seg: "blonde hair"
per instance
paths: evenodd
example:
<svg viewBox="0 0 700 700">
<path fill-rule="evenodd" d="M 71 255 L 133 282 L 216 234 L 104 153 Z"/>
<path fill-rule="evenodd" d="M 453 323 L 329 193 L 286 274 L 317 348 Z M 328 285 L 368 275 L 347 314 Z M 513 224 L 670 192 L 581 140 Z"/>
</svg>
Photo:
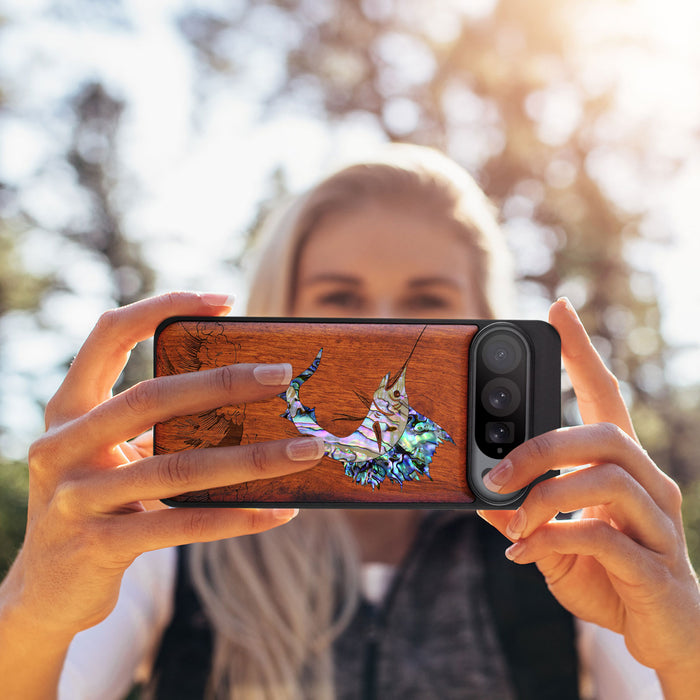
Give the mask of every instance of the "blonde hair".
<svg viewBox="0 0 700 700">
<path fill-rule="evenodd" d="M 504 317 L 509 315 L 513 300 L 514 277 L 512 259 L 497 221 L 494 207 L 470 175 L 456 163 L 436 150 L 407 144 L 391 144 L 378 159 L 349 166 L 333 174 L 303 195 L 288 202 L 269 217 L 259 232 L 249 285 L 248 316 L 282 316 L 291 314 L 295 297 L 299 257 L 309 236 L 326 214 L 356 210 L 373 203 L 409 205 L 450 226 L 472 251 L 473 266 L 464 274 L 471 276 L 484 317 Z"/>
<path fill-rule="evenodd" d="M 333 700 L 334 692 L 331 646 L 334 639 L 350 620 L 359 599 L 359 560 L 354 539 L 339 511 L 303 511 L 287 525 L 263 533 L 192 546 L 189 564 L 193 582 L 214 631 L 214 651 L 207 693 L 208 697 L 247 700 Z"/>
<path fill-rule="evenodd" d="M 192 579 L 214 630 L 214 655 L 208 691 L 211 697 L 250 700 L 273 700 L 330 699 L 334 697 L 331 643 L 353 615 L 359 596 L 359 559 L 353 538 L 341 513 L 330 511 L 305 511 L 285 526 L 260 534 L 193 546 L 190 567 Z M 473 251 L 474 268 L 464 273 L 473 275 L 484 317 L 503 316 L 509 307 L 513 276 L 510 260 L 490 203 L 473 180 L 462 168 L 436 151 L 418 146 L 392 145 L 382 158 L 344 168 L 274 213 L 265 224 L 257 242 L 259 251 L 251 280 L 248 315 L 283 316 L 292 312 L 300 250 L 323 216 L 333 212 L 352 211 L 372 203 L 412 203 L 441 222 L 449 223 Z"/>
</svg>

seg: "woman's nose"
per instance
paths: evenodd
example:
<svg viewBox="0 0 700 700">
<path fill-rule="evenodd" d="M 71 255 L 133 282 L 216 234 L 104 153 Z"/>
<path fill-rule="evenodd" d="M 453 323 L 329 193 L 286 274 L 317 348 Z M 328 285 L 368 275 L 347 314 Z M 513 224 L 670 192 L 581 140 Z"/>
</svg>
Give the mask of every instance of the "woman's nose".
<svg viewBox="0 0 700 700">
<path fill-rule="evenodd" d="M 370 318 L 395 318 L 400 317 L 400 313 L 395 302 L 389 298 L 385 297 L 381 297 L 372 301 L 368 306 L 366 316 Z"/>
</svg>

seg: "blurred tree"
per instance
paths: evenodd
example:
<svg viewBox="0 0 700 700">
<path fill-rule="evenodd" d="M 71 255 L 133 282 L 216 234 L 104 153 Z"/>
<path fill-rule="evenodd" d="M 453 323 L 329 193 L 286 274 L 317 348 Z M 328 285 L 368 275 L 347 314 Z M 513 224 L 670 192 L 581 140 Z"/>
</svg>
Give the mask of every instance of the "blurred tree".
<svg viewBox="0 0 700 700">
<path fill-rule="evenodd" d="M 504 228 L 518 260 L 522 297 L 535 300 L 531 308 L 542 314 L 545 301 L 566 293 L 572 298 L 603 356 L 621 380 L 646 445 L 665 469 L 685 483 L 696 477 L 700 446 L 686 426 L 689 414 L 677 411 L 676 393 L 664 380 L 664 368 L 673 351 L 664 342 L 653 278 L 633 265 L 635 246 L 644 241 L 645 201 L 632 204 L 620 196 L 614 159 L 620 159 L 650 178 L 661 168 L 670 171 L 676 165 L 649 157 L 649 134 L 654 125 L 636 125 L 625 132 L 610 127 L 615 123 L 615 80 L 595 84 L 583 68 L 578 13 L 587 4 L 581 0 L 505 0 L 483 3 L 370 0 L 243 0 L 228 6 L 184 11 L 178 25 L 198 59 L 202 85 L 220 90 L 226 78 L 234 85 L 252 70 L 247 57 L 249 45 L 265 46 L 284 68 L 279 77 L 261 88 L 270 112 L 298 108 L 338 122 L 362 119 L 373 123 L 391 140 L 420 143 L 445 150 L 475 175 L 502 212 Z M 577 420 L 572 401 L 565 407 L 568 420 Z M 700 416 L 697 402 L 689 410 L 696 421 Z M 621 32 L 620 45 L 633 41 Z M 682 433 L 689 440 L 679 447 L 678 438 Z"/>
<path fill-rule="evenodd" d="M 653 279 L 641 263 L 668 234 L 648 217 L 647 202 L 629 195 L 630 183 L 643 182 L 642 193 L 673 171 L 677 163 L 653 149 L 654 119 L 629 124 L 617 114 L 615 65 L 592 71 L 583 15 L 592 3 L 582 0 L 440 0 L 240 0 L 184 5 L 177 24 L 200 70 L 193 84 L 198 109 L 207 110 L 207 95 L 244 84 L 248 95 L 266 104 L 269 116 L 296 110 L 338 124 L 363 123 L 389 140 L 414 142 L 442 148 L 470 170 L 501 210 L 504 229 L 515 252 L 526 313 L 542 315 L 547 301 L 565 292 L 573 299 L 603 356 L 622 381 L 641 439 L 660 464 L 685 485 L 698 478 L 700 387 L 670 387 L 663 372 L 677 349 L 668 347 L 660 331 L 660 314 Z M 130 205 L 127 170 L 120 159 L 122 119 L 129 106 L 103 79 L 92 77 L 64 98 L 60 110 L 23 114 L 27 122 L 58 121 L 54 152 L 23 183 L 0 183 L 0 320 L 27 311 L 40 329 L 52 323 L 47 302 L 57 295 L 84 295 L 76 283 L 86 266 L 97 261 L 113 303 L 125 304 L 152 291 L 155 275 L 123 222 Z M 45 13 L 71 26 L 106 25 L 127 33 L 132 23 L 126 5 L 119 0 L 97 3 L 86 0 L 50 0 Z M 67 208 L 77 213 L 58 224 L 39 216 L 44 200 L 27 209 L 27 194 L 38 181 L 61 196 L 70 189 Z M 46 275 L 25 270 L 27 240 L 63 244 L 58 249 L 64 264 Z M 151 373 L 147 347 L 139 349 L 128 366 L 122 382 L 131 383 Z M 630 46 L 633 42 L 622 23 L 611 28 L 607 45 Z M 17 86 L 0 84 L 0 117 L 23 79 L 16 75 Z M 272 199 L 287 190 L 283 172 L 277 171 L 271 184 Z M 688 486 L 690 519 L 697 524 L 697 498 Z M 566 420 L 577 419 L 571 401 L 566 406 Z M 257 216 L 250 227 L 253 236 L 261 218 Z M 614 0 L 605 6 L 626 5 L 625 0 Z"/>
<path fill-rule="evenodd" d="M 48 276 L 39 276 L 28 273 L 24 268 L 18 246 L 21 242 L 27 226 L 27 220 L 17 211 L 14 216 L 7 211 L 14 207 L 15 192 L 0 181 L 0 317 L 13 310 L 32 311 L 36 309 L 42 296 L 53 286 L 53 280 Z"/>
<path fill-rule="evenodd" d="M 88 82 L 64 99 L 71 133 L 64 152 L 50 156 L 20 184 L 0 181 L 0 354 L 7 339 L 7 319 L 25 317 L 38 335 L 52 327 L 54 319 L 42 309 L 57 295 L 81 295 L 73 283 L 82 277 L 81 269 L 87 262 L 98 261 L 111 285 L 114 304 L 123 305 L 149 294 L 154 287 L 154 273 L 141 254 L 140 247 L 125 235 L 122 221 L 126 207 L 124 196 L 126 178 L 121 170 L 118 154 L 118 129 L 125 103 L 112 95 L 100 82 Z M 5 458 L 0 452 L 0 572 L 10 563 L 23 536 L 26 516 L 27 471 L 25 462 Z M 83 213 L 78 206 L 64 224 L 49 228 L 44 221 L 37 221 L 26 193 L 50 180 L 50 189 L 56 189 L 56 180 L 51 180 L 57 162 L 69 164 L 69 171 L 57 166 L 60 173 L 73 171 L 66 179 L 75 190 L 71 204 L 86 203 Z M 68 257 L 51 272 L 38 274 L 28 272 L 26 262 L 32 251 L 28 240 L 34 234 L 33 245 L 39 241 L 66 253 Z M 148 347 L 140 346 L 134 352 L 120 380 L 120 385 L 129 385 L 148 376 L 151 371 L 151 354 Z M 0 87 L 0 114 L 13 112 L 13 91 Z M 5 410 L 17 403 L 7 390 L 2 397 Z M 6 430 L 4 422 L 0 427 L 0 438 Z M 10 20 L 0 21 L 0 31 Z M 71 359 L 70 355 L 65 357 L 66 368 Z"/>
<path fill-rule="evenodd" d="M 111 95 L 106 87 L 98 82 L 91 82 L 82 86 L 68 102 L 73 114 L 73 128 L 66 159 L 75 172 L 78 184 L 89 199 L 89 217 L 64 229 L 62 235 L 95 253 L 104 261 L 106 274 L 111 276 L 114 297 L 117 306 L 125 305 L 149 295 L 154 289 L 155 273 L 142 255 L 141 246 L 126 235 L 122 221 L 127 205 L 122 196 L 127 178 L 120 168 L 118 152 L 118 128 L 125 105 L 123 101 Z M 150 375 L 152 361 L 150 348 L 141 343 L 135 349 L 117 388 L 128 386 Z"/>
<path fill-rule="evenodd" d="M 24 268 L 18 245 L 29 224 L 27 217 L 19 206 L 16 188 L 0 180 L 0 323 L 5 314 L 15 310 L 35 311 L 41 298 L 51 284 L 51 279 L 29 274 Z M 28 483 L 26 464 L 4 459 L 0 452 L 0 577 L 1 579 L 15 556 L 23 537 L 26 521 L 26 506 Z M 7 95 L 0 84 L 0 115 L 7 107 Z M 0 34 L 8 21 L 4 16 L 0 15 Z M 3 353 L 3 332 L 0 324 L 0 358 Z M 4 427 L 0 424 L 0 437 Z"/>
<path fill-rule="evenodd" d="M 26 222 L 14 207 L 15 193 L 0 182 L 0 320 L 7 313 L 18 310 L 31 311 L 36 309 L 43 295 L 51 285 L 51 280 L 29 274 L 23 269 L 16 242 L 21 238 Z M 0 579 L 13 560 L 24 534 L 26 519 L 26 508 L 28 481 L 26 463 L 9 460 L 5 460 L 0 453 Z M 0 334 L 0 355 L 2 352 L 2 334 Z M 0 424 L 0 436 L 4 428 Z"/>
</svg>

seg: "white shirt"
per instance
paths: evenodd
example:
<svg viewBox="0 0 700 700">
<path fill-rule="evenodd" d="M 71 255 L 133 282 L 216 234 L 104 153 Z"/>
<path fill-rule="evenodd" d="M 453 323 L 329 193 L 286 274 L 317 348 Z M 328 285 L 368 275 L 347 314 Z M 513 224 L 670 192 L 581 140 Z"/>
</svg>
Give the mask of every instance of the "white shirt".
<svg viewBox="0 0 700 700">
<path fill-rule="evenodd" d="M 163 633 L 172 615 L 177 563 L 176 549 L 163 549 L 142 554 L 133 562 L 124 575 L 117 604 L 111 614 L 99 624 L 76 635 L 69 649 L 59 684 L 58 700 L 107 700 L 124 698 L 137 680 L 146 677 Z"/>
<path fill-rule="evenodd" d="M 163 633 L 172 615 L 177 563 L 176 549 L 166 549 L 146 553 L 137 558 L 125 573 L 118 601 L 112 613 L 101 623 L 76 635 L 68 653 L 59 685 L 59 700 L 118 700 L 124 697 L 135 682 L 147 677 Z M 593 688 L 583 687 L 584 696 L 604 700 L 663 700 L 663 695 L 655 672 L 636 661 L 629 653 L 622 636 L 593 624 L 577 620 L 577 644 L 582 670 L 582 679 Z M 365 598 L 378 604 L 384 598 L 395 572 L 395 567 L 383 564 L 365 564 L 362 573 L 362 583 Z"/>
</svg>

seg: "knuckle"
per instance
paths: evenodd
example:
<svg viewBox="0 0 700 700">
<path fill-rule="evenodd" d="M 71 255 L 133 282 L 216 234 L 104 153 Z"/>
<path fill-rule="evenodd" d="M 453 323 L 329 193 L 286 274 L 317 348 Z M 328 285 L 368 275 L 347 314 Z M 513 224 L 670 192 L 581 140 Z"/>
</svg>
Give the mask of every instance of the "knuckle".
<svg viewBox="0 0 700 700">
<path fill-rule="evenodd" d="M 188 514 L 183 523 L 184 534 L 188 541 L 195 542 L 204 541 L 208 538 L 210 517 L 205 509 L 192 509 Z"/>
<path fill-rule="evenodd" d="M 607 367 L 604 379 L 604 384 L 605 388 L 609 394 L 616 395 L 620 394 L 620 384 L 617 378 Z"/>
<path fill-rule="evenodd" d="M 527 461 L 543 462 L 546 463 L 550 462 L 553 456 L 554 448 L 551 437 L 546 433 L 531 439 L 524 443 L 525 449 L 525 457 Z"/>
<path fill-rule="evenodd" d="M 237 373 L 234 367 L 227 366 L 216 369 L 213 376 L 216 386 L 216 388 L 221 390 L 227 394 L 231 393 L 236 387 L 238 383 Z"/>
<path fill-rule="evenodd" d="M 58 453 L 55 439 L 52 434 L 47 432 L 32 443 L 28 452 L 28 465 L 30 473 L 36 475 L 42 475 L 50 472 L 57 458 Z"/>
<path fill-rule="evenodd" d="M 101 314 L 93 331 L 93 335 L 100 339 L 100 342 L 108 340 L 112 349 L 128 353 L 134 348 L 134 344 L 124 339 L 124 307 L 107 310 Z"/>
<path fill-rule="evenodd" d="M 667 476 L 666 479 L 666 498 L 673 512 L 680 513 L 681 511 L 683 496 L 682 490 L 674 480 Z"/>
<path fill-rule="evenodd" d="M 658 529 L 664 545 L 663 549 L 657 550 L 665 553 L 665 557 L 671 561 L 676 561 L 680 558 L 685 558 L 687 551 L 684 532 L 682 525 L 678 525 L 675 519 L 667 514 L 663 513 L 659 522 Z"/>
<path fill-rule="evenodd" d="M 182 302 L 188 300 L 191 296 L 191 294 L 186 292 L 180 291 L 173 291 L 163 294 L 162 297 L 163 303 L 168 307 L 178 307 L 182 305 Z"/>
<path fill-rule="evenodd" d="M 673 558 L 661 555 L 650 556 L 646 563 L 646 567 L 650 577 L 654 580 L 654 588 L 659 599 L 664 600 L 669 600 L 674 594 L 674 592 L 677 588 L 677 580 L 674 574 L 674 563 Z"/>
<path fill-rule="evenodd" d="M 46 465 L 49 450 L 47 450 L 47 438 L 45 434 L 33 442 L 30 446 L 28 452 L 28 465 L 30 471 L 43 471 Z"/>
<path fill-rule="evenodd" d="M 247 512 L 247 529 L 251 532 L 259 532 L 268 529 L 270 524 L 269 521 L 269 514 L 260 510 L 254 509 Z"/>
<path fill-rule="evenodd" d="M 632 440 L 617 424 L 610 422 L 602 422 L 597 424 L 597 430 L 600 434 L 600 439 L 602 442 L 623 443 L 623 444 Z"/>
<path fill-rule="evenodd" d="M 45 413 L 45 424 L 47 428 L 55 421 L 60 414 L 61 401 L 58 395 L 53 395 L 46 404 Z"/>
<path fill-rule="evenodd" d="M 616 492 L 627 491 L 633 488 L 639 488 L 639 484 L 624 468 L 616 464 L 609 463 L 598 466 L 598 468 L 603 474 L 603 480 L 606 484 L 610 493 Z"/>
<path fill-rule="evenodd" d="M 157 478 L 160 486 L 166 489 L 185 487 L 191 480 L 194 470 L 195 472 L 192 456 L 187 452 L 175 452 L 157 462 Z"/>
<path fill-rule="evenodd" d="M 551 507 L 556 499 L 556 487 L 550 478 L 539 482 L 533 486 L 527 498 L 529 506 L 539 510 Z"/>
<path fill-rule="evenodd" d="M 585 530 L 586 535 L 590 538 L 591 542 L 594 542 L 599 550 L 608 550 L 612 546 L 614 537 L 617 532 L 611 526 L 599 519 L 590 519 L 585 521 L 579 521 L 583 530 Z"/>
<path fill-rule="evenodd" d="M 142 415 L 148 412 L 158 401 L 159 387 L 158 383 L 151 380 L 146 380 L 135 385 L 124 392 L 123 397 L 130 411 L 138 415 Z"/>
<path fill-rule="evenodd" d="M 84 502 L 82 496 L 82 489 L 79 482 L 75 480 L 67 480 L 62 482 L 56 487 L 53 497 L 53 504 L 57 512 L 65 518 L 72 516 L 78 513 L 81 505 Z"/>
<path fill-rule="evenodd" d="M 103 312 L 99 317 L 94 330 L 99 334 L 110 335 L 115 331 L 119 323 L 119 318 L 120 314 L 118 309 L 110 309 Z"/>
<path fill-rule="evenodd" d="M 255 475 L 265 476 L 270 464 L 270 460 L 266 447 L 261 443 L 253 443 L 247 446 L 246 453 L 246 468 Z"/>
</svg>

